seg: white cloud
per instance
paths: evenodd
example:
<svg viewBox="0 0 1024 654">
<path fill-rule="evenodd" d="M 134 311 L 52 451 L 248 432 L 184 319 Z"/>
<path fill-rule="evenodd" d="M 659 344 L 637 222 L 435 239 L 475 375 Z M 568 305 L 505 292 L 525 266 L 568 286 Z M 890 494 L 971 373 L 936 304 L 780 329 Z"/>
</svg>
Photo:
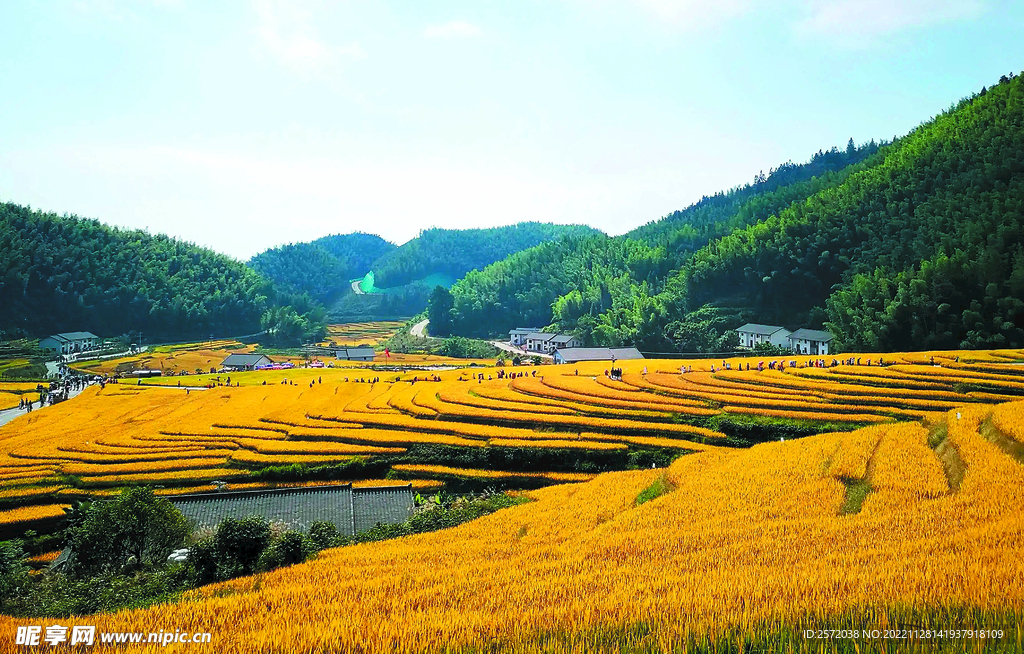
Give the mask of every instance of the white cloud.
<svg viewBox="0 0 1024 654">
<path fill-rule="evenodd" d="M 341 46 L 333 46 L 317 37 L 313 28 L 313 18 L 310 12 L 296 3 L 275 2 L 271 0 L 255 0 L 253 4 L 257 15 L 256 37 L 264 48 L 287 66 L 302 74 L 318 72 L 335 63 L 365 59 L 368 55 L 357 42 Z"/>
<path fill-rule="evenodd" d="M 475 37 L 479 36 L 483 33 L 479 27 L 465 21 L 458 20 L 454 20 L 443 24 L 437 25 L 430 25 L 426 27 L 423 34 L 425 38 L 438 39 Z"/>
<path fill-rule="evenodd" d="M 798 23 L 796 28 L 798 33 L 838 39 L 843 42 L 869 41 L 901 31 L 943 23 L 976 18 L 986 10 L 985 2 L 980 0 L 808 0 L 803 4 L 808 16 Z"/>
<path fill-rule="evenodd" d="M 658 19 L 678 27 L 703 27 L 739 16 L 747 12 L 753 3 L 749 0 L 631 0 Z"/>
</svg>

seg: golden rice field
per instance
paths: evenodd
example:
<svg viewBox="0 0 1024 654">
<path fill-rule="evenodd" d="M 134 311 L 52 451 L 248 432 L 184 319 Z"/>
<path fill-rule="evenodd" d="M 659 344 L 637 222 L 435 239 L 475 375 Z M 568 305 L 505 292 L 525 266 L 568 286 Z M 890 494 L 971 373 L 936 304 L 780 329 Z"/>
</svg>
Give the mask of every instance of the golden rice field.
<svg viewBox="0 0 1024 654">
<path fill-rule="evenodd" d="M 309 563 L 196 589 L 181 602 L 61 621 L 61 625 L 95 625 L 98 631 L 147 631 L 170 628 L 213 634 L 211 644 L 180 646 L 172 651 L 259 653 L 500 651 L 504 652 L 837 651 L 1022 651 L 1024 635 L 1024 466 L 986 433 L 995 424 L 1015 423 L 1024 402 L 1000 406 L 970 402 L 918 421 L 891 422 L 744 448 L 711 447 L 676 460 L 668 469 L 610 472 L 581 483 L 556 485 L 525 493 L 534 500 L 452 529 L 325 551 Z M 839 643 L 804 639 L 804 628 L 846 629 L 1000 629 L 996 639 L 889 640 L 860 636 Z M 0 617 L 0 634 L 41 620 Z M 667 493 L 638 505 L 639 495 L 657 482 Z M 167 651 L 159 645 L 139 645 L 133 652 Z M 95 645 L 92 652 L 123 651 L 123 647 Z M 851 503 L 857 483 L 868 491 Z"/>
<path fill-rule="evenodd" d="M 624 371 L 621 381 L 606 376 L 610 363 L 527 367 L 483 367 L 433 372 L 409 371 L 397 373 L 348 368 L 301 369 L 239 373 L 228 376 L 165 378 L 92 387 L 74 400 L 28 414 L 0 428 L 0 511 L 50 507 L 131 485 L 150 484 L 168 489 L 207 488 L 215 480 L 246 488 L 271 487 L 278 481 L 259 477 L 259 471 L 272 466 L 362 466 L 358 478 L 384 476 L 391 470 L 391 457 L 406 456 L 405 465 L 434 467 L 399 471 L 404 479 L 437 481 L 452 478 L 485 480 L 483 464 L 452 464 L 448 454 L 466 451 L 472 460 L 485 461 L 487 452 L 509 452 L 519 462 L 542 461 L 519 470 L 496 464 L 506 480 L 518 472 L 556 484 L 572 480 L 571 474 L 595 472 L 581 462 L 599 462 L 598 470 L 623 469 L 637 452 L 711 452 L 743 446 L 750 427 L 797 426 L 800 434 L 845 431 L 872 424 L 879 430 L 898 423 L 930 424 L 957 407 L 994 405 L 1024 396 L 1024 367 L 1010 362 L 1024 359 L 1022 351 L 996 352 L 884 354 L 886 366 L 860 364 L 815 368 L 807 357 L 787 357 L 785 370 L 756 370 L 759 359 L 736 357 L 725 362 L 653 360 L 619 362 Z M 985 429 L 1012 444 L 1022 441 L 1017 417 L 1003 415 L 1013 404 L 998 407 Z M 188 392 L 175 385 L 190 386 L 199 378 L 222 385 Z M 163 354 L 196 353 L 182 345 Z M 0 524 L 26 522 L 7 518 L 0 513 Z"/>
<path fill-rule="evenodd" d="M 376 345 L 387 340 L 396 334 L 404 326 L 405 321 L 399 320 L 395 321 L 379 321 L 333 324 L 327 326 L 327 334 L 322 345 L 332 346 Z"/>
<path fill-rule="evenodd" d="M 251 353 L 255 350 L 255 345 L 246 345 L 229 339 L 168 346 L 158 346 L 136 355 L 98 361 L 87 361 L 70 365 L 76 369 L 95 374 L 108 375 L 135 370 L 161 370 L 165 374 L 194 374 L 197 370 L 207 372 L 211 369 L 219 369 L 224 359 L 231 353 Z M 299 357 L 274 356 L 273 359 L 278 362 L 291 361 L 297 364 L 303 360 Z"/>
</svg>

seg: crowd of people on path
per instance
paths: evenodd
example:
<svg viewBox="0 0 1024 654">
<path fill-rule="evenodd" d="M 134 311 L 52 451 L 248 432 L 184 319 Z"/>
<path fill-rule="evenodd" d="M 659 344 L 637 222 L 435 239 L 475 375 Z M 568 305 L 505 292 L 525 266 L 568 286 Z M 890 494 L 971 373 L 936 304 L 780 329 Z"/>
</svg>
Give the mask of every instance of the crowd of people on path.
<svg viewBox="0 0 1024 654">
<path fill-rule="evenodd" d="M 45 385 L 37 384 L 35 392 L 39 397 L 32 399 L 26 396 L 19 399 L 18 410 L 29 412 L 38 407 L 57 404 L 70 398 L 71 394 L 80 391 L 96 379 L 79 375 L 65 375 L 58 380 Z"/>
</svg>

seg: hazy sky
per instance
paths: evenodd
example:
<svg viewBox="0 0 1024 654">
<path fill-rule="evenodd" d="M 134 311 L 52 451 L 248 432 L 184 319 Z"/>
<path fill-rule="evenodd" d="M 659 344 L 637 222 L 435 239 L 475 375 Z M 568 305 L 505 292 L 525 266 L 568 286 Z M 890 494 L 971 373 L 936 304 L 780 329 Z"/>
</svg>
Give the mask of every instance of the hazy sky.
<svg viewBox="0 0 1024 654">
<path fill-rule="evenodd" d="M 428 227 L 474 228 L 528 220 L 587 223 L 615 235 L 683 207 L 705 195 L 740 184 L 787 160 L 803 161 L 820 148 L 900 135 L 1007 72 L 1024 69 L 1024 3 L 993 0 L 546 0 L 542 2 L 340 2 L 71 0 L 0 2 L 0 199 L 172 235 L 245 259 L 264 248 L 338 232 L 367 231 L 401 243 Z"/>
</svg>

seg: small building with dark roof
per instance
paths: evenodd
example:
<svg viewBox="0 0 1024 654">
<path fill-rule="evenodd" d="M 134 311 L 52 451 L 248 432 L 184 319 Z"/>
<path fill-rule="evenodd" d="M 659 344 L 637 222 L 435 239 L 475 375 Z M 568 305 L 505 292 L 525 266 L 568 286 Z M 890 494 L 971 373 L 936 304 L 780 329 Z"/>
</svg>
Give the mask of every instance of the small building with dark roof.
<svg viewBox="0 0 1024 654">
<path fill-rule="evenodd" d="M 789 346 L 792 351 L 797 354 L 814 355 L 828 355 L 830 352 L 830 345 L 834 335 L 826 331 L 806 329 L 798 329 L 789 336 Z"/>
<path fill-rule="evenodd" d="M 413 514 L 413 495 L 411 485 L 362 488 L 353 488 L 351 484 L 342 485 L 246 491 L 223 491 L 167 497 L 196 528 L 213 528 L 226 518 L 240 519 L 252 515 L 259 515 L 272 522 L 282 523 L 291 528 L 305 530 L 315 521 L 327 521 L 336 525 L 340 533 L 350 535 L 365 531 L 378 524 L 395 524 L 403 522 Z"/>
<path fill-rule="evenodd" d="M 633 347 L 626 348 L 567 348 L 555 350 L 553 361 L 557 364 L 590 361 L 611 361 L 643 359 L 644 357 L 637 348 Z"/>
<path fill-rule="evenodd" d="M 357 347 L 337 348 L 334 350 L 336 358 L 345 360 L 356 361 L 373 361 L 376 353 L 372 346 L 358 346 Z"/>
<path fill-rule="evenodd" d="M 273 364 L 273 361 L 265 355 L 259 354 L 248 354 L 236 353 L 230 355 L 222 362 L 221 367 L 230 371 L 239 371 L 254 370 L 262 366 L 269 366 Z"/>
<path fill-rule="evenodd" d="M 60 354 L 68 354 L 85 351 L 97 347 L 100 343 L 100 338 L 90 332 L 83 332 L 79 331 L 52 335 L 39 341 L 39 348 L 45 350 L 56 352 Z"/>
<path fill-rule="evenodd" d="M 527 335 L 540 332 L 541 328 L 537 327 L 521 327 L 509 331 L 509 341 L 511 345 L 517 346 L 521 346 L 525 345 Z"/>
<path fill-rule="evenodd" d="M 788 339 L 791 332 L 780 326 L 749 323 L 744 325 L 736 330 L 739 336 L 739 346 L 747 348 L 753 348 L 758 345 L 764 343 L 768 343 L 780 347 L 789 347 L 789 343 Z"/>
</svg>

